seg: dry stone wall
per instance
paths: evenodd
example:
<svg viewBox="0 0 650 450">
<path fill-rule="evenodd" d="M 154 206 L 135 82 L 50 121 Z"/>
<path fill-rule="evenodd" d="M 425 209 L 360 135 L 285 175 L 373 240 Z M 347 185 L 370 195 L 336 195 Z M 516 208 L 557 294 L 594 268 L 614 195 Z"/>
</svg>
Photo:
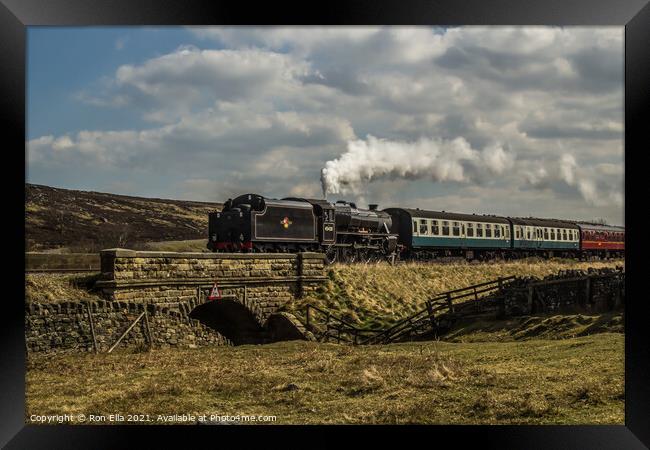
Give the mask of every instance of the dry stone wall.
<svg viewBox="0 0 650 450">
<path fill-rule="evenodd" d="M 108 350 L 146 308 L 149 334 L 143 318 L 133 327 L 116 348 L 136 348 L 146 346 L 151 342 L 154 348 L 162 348 L 177 347 L 192 348 L 209 345 L 229 345 L 230 341 L 216 331 L 189 317 L 189 313 L 196 305 L 192 302 L 179 303 L 176 308 L 163 307 L 153 304 L 146 305 L 142 303 L 101 301 L 82 302 L 78 301 L 52 304 L 27 303 L 25 313 L 26 325 L 26 347 L 28 352 L 59 351 L 93 351 L 104 352 Z"/>
</svg>

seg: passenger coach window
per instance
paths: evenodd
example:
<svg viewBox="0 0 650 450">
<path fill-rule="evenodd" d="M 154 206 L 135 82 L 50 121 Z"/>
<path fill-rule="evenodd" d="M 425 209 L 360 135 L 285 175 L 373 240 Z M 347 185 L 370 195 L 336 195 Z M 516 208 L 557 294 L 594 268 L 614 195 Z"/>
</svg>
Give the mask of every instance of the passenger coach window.
<svg viewBox="0 0 650 450">
<path fill-rule="evenodd" d="M 544 240 L 548 240 L 549 236 L 548 229 L 546 228 L 544 228 L 543 232 L 543 236 Z"/>
<path fill-rule="evenodd" d="M 562 231 L 562 240 L 566 241 L 567 240 L 567 236 L 566 231 L 564 228 Z"/>
<path fill-rule="evenodd" d="M 467 223 L 466 233 L 468 237 L 473 237 L 474 235 L 474 225 L 473 223 L 469 223 L 468 225 Z"/>
<path fill-rule="evenodd" d="M 426 220 L 421 220 L 419 230 L 420 234 L 428 234 L 428 228 Z"/>
<path fill-rule="evenodd" d="M 415 233 L 417 232 L 417 227 L 416 222 L 417 221 L 413 220 L 412 225 L 412 232 Z"/>
<path fill-rule="evenodd" d="M 490 224 L 485 224 L 485 237 L 487 238 L 491 238 L 492 236 L 492 225 Z"/>
<path fill-rule="evenodd" d="M 483 237 L 483 225 L 481 224 L 477 224 L 476 236 L 479 237 Z"/>
<path fill-rule="evenodd" d="M 556 239 L 555 236 L 555 229 L 551 229 L 550 232 L 550 238 L 551 240 L 555 240 Z"/>
<path fill-rule="evenodd" d="M 449 222 L 447 221 L 443 221 L 442 224 L 442 231 L 444 236 L 449 236 Z"/>
<path fill-rule="evenodd" d="M 494 237 L 496 238 L 500 238 L 501 234 L 501 226 L 499 225 L 495 225 L 494 232 Z"/>
<path fill-rule="evenodd" d="M 433 234 L 435 235 L 439 235 L 440 231 L 439 226 L 439 221 L 435 220 L 433 222 Z"/>
<path fill-rule="evenodd" d="M 453 222 L 453 235 L 456 236 L 460 236 L 460 226 L 459 222 Z"/>
</svg>

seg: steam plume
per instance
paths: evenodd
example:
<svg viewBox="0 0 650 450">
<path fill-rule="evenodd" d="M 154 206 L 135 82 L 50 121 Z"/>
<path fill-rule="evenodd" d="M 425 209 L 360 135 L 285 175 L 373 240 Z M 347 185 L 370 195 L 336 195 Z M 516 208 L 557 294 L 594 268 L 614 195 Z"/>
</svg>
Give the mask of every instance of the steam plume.
<svg viewBox="0 0 650 450">
<path fill-rule="evenodd" d="M 477 151 L 462 137 L 451 140 L 444 140 L 423 138 L 415 142 L 393 141 L 377 138 L 368 134 L 366 140 L 348 140 L 347 151 L 338 158 L 327 162 L 321 172 L 321 181 L 324 197 L 329 193 L 358 193 L 365 183 L 380 179 L 404 178 L 409 179 L 427 179 L 440 182 L 448 181 L 461 182 L 472 181 L 478 174 L 486 172 L 498 174 L 513 166 L 513 158 L 498 145 L 489 146 L 482 151 Z"/>
</svg>

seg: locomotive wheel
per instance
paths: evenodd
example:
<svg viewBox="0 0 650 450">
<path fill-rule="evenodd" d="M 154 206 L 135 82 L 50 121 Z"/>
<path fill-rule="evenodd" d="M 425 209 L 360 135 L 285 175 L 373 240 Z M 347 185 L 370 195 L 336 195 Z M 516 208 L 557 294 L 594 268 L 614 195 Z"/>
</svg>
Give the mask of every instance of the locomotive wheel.
<svg viewBox="0 0 650 450">
<path fill-rule="evenodd" d="M 369 249 L 367 249 L 361 248 L 357 250 L 357 260 L 358 262 L 367 264 L 371 261 L 372 255 Z"/>
<path fill-rule="evenodd" d="M 342 250 L 341 248 L 342 256 L 342 261 L 348 263 L 354 263 L 356 259 L 357 255 L 355 250 L 352 248 L 343 248 Z"/>
</svg>

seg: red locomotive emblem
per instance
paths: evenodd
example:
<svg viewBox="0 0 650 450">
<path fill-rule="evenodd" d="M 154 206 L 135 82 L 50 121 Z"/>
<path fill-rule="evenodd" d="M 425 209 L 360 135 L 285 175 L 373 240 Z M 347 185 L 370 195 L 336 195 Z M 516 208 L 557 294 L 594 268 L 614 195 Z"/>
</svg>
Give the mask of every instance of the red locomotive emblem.
<svg viewBox="0 0 650 450">
<path fill-rule="evenodd" d="M 289 227 L 292 223 L 292 221 L 290 221 L 288 217 L 284 217 L 282 221 L 280 222 L 285 229 Z"/>
</svg>

